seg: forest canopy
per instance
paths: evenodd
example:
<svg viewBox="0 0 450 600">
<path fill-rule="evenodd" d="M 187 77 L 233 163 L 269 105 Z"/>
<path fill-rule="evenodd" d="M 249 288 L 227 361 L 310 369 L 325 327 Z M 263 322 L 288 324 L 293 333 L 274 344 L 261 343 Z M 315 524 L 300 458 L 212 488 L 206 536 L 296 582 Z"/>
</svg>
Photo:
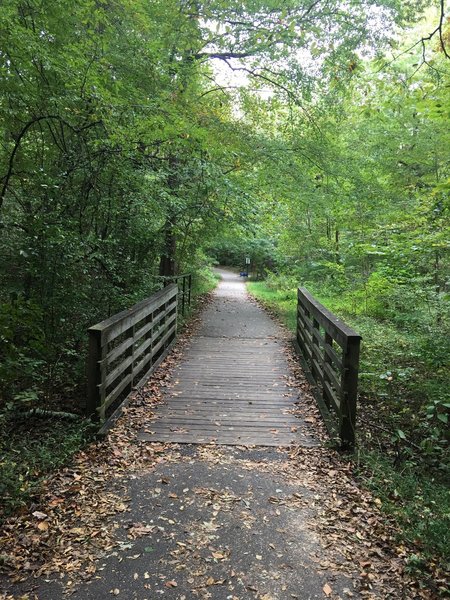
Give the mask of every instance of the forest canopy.
<svg viewBox="0 0 450 600">
<path fill-rule="evenodd" d="M 153 294 L 174 274 L 193 273 L 197 293 L 215 284 L 210 267 L 219 264 L 241 269 L 247 257 L 251 262 L 250 291 L 295 329 L 296 287 L 305 286 L 329 309 L 363 335 L 359 388 L 357 466 L 389 515 L 394 516 L 404 539 L 419 549 L 407 567 L 430 574 L 448 550 L 448 491 L 441 482 L 448 476 L 448 450 L 450 323 L 450 128 L 450 24 L 444 0 L 151 0 L 3 0 L 0 5 L 0 484 L 4 515 L 29 501 L 45 473 L 63 463 L 86 442 L 91 426 L 82 420 L 86 399 L 87 328 Z M 50 416 L 69 414 L 70 423 L 28 424 L 35 408 Z"/>
<path fill-rule="evenodd" d="M 364 336 L 360 400 L 370 416 L 382 414 L 391 444 L 410 441 L 431 467 L 442 470 L 450 399 L 448 395 L 450 322 L 449 199 L 450 27 L 443 0 L 429 3 L 418 0 L 209 0 L 3 0 L 0 7 L 0 344 L 0 423 L 34 406 L 82 413 L 85 399 L 86 328 L 150 295 L 161 286 L 161 278 L 184 272 L 204 276 L 209 265 L 220 263 L 239 268 L 249 255 L 255 277 L 265 278 L 264 293 L 291 312 L 298 284 L 306 285 L 324 304 L 353 324 Z"/>
</svg>

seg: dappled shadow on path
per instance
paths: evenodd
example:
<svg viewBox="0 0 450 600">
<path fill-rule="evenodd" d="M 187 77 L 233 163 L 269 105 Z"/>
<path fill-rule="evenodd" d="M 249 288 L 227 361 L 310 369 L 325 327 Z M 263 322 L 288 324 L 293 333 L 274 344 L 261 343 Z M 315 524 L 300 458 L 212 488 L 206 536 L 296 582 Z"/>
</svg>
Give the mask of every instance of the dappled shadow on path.
<svg viewBox="0 0 450 600">
<path fill-rule="evenodd" d="M 174 375 L 182 365 L 189 348 L 201 334 L 204 321 L 197 321 L 194 331 L 189 331 L 146 386 L 134 398 L 107 438 L 92 445 L 75 457 L 72 464 L 49 477 L 40 497 L 28 511 L 7 522 L 0 538 L 3 562 L 12 578 L 3 580 L 4 598 L 56 600 L 69 596 L 80 600 L 118 598 L 150 600 L 161 597 L 176 600 L 192 598 L 226 600 L 304 600 L 320 598 L 431 599 L 433 594 L 418 588 L 405 570 L 407 550 L 395 543 L 395 534 L 378 508 L 378 501 L 356 484 L 352 465 L 325 445 L 309 448 L 295 443 L 288 447 L 220 446 L 214 443 L 193 445 L 143 441 L 139 438 L 174 388 Z M 288 374 L 287 386 L 301 390 L 299 410 L 312 438 L 319 440 L 324 436 L 315 407 L 297 363 L 285 348 L 281 361 Z M 274 325 L 278 342 L 284 344 L 282 332 Z M 216 309 L 210 302 L 204 314 Z"/>
</svg>

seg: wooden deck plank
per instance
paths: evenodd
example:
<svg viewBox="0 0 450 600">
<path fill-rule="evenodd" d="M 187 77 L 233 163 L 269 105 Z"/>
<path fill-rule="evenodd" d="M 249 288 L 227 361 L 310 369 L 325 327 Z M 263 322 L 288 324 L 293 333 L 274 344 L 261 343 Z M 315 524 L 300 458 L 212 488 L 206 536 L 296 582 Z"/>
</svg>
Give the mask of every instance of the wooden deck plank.
<svg viewBox="0 0 450 600">
<path fill-rule="evenodd" d="M 183 419 L 177 419 L 166 416 L 160 420 L 153 421 L 151 425 L 151 429 L 160 428 L 185 426 L 188 429 L 204 428 L 217 430 L 218 429 L 228 430 L 237 429 L 244 431 L 254 429 L 262 429 L 266 432 L 271 429 L 291 431 L 292 424 L 280 421 L 264 421 L 247 419 L 221 420 L 222 421 L 202 418 L 196 419 L 188 417 L 187 416 Z"/>
<path fill-rule="evenodd" d="M 237 415 L 235 411 L 227 413 L 219 412 L 212 412 L 201 411 L 197 409 L 193 410 L 168 411 L 158 411 L 156 418 L 160 419 L 164 417 L 164 419 L 197 419 L 207 421 L 236 421 L 236 422 L 249 420 L 250 421 L 254 420 L 267 422 L 296 423 L 295 417 L 289 418 L 289 415 L 274 415 L 269 411 L 262 411 L 258 409 L 258 415 L 255 417 L 255 412 L 245 411 L 240 411 Z"/>
<path fill-rule="evenodd" d="M 289 369 L 283 350 L 283 340 L 277 325 L 255 304 L 246 297 L 245 287 L 238 277 L 228 274 L 217 290 L 215 300 L 204 312 L 200 329 L 187 345 L 181 363 L 174 369 L 171 381 L 166 388 L 163 401 L 140 434 L 140 440 L 159 442 L 267 446 L 316 445 L 301 421 L 291 412 L 299 396 L 287 385 Z"/>
</svg>

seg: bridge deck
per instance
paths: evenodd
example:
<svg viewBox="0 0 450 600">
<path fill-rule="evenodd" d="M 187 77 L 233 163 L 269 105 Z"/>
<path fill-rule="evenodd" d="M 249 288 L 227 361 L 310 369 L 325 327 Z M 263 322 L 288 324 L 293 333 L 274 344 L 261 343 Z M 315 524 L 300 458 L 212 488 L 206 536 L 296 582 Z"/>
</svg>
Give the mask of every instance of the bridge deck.
<svg viewBox="0 0 450 600">
<path fill-rule="evenodd" d="M 317 444 L 307 431 L 302 420 L 291 413 L 299 393 L 288 386 L 289 367 L 283 349 L 283 333 L 264 311 L 248 298 L 244 284 L 237 275 L 221 270 L 222 280 L 215 292 L 214 300 L 203 313 L 201 326 L 190 342 L 178 367 L 174 370 L 172 382 L 161 406 L 157 408 L 155 418 L 141 431 L 140 440 L 203 444 L 212 442 L 229 445 L 286 446 L 293 444 L 309 446 Z"/>
</svg>

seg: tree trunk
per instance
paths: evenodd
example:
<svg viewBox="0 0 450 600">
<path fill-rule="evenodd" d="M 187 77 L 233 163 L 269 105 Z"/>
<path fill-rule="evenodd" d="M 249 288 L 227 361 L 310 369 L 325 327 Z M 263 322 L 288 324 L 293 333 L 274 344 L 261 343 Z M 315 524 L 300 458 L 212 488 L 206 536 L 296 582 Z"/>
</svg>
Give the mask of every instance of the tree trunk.
<svg viewBox="0 0 450 600">
<path fill-rule="evenodd" d="M 169 207 L 163 232 L 164 240 L 163 250 L 160 258 L 159 275 L 169 277 L 176 274 L 176 262 L 175 262 L 177 246 L 177 241 L 175 231 L 177 218 L 176 213 L 173 207 Z M 170 191 L 175 196 L 179 185 L 178 164 L 178 158 L 172 154 L 169 158 L 169 171 L 167 179 L 167 184 Z"/>
<path fill-rule="evenodd" d="M 163 251 L 160 258 L 159 275 L 164 276 L 174 276 L 176 273 L 176 265 L 175 261 L 176 251 L 176 236 L 174 232 L 175 224 L 175 217 L 172 218 L 168 217 L 164 229 L 164 244 Z"/>
</svg>

